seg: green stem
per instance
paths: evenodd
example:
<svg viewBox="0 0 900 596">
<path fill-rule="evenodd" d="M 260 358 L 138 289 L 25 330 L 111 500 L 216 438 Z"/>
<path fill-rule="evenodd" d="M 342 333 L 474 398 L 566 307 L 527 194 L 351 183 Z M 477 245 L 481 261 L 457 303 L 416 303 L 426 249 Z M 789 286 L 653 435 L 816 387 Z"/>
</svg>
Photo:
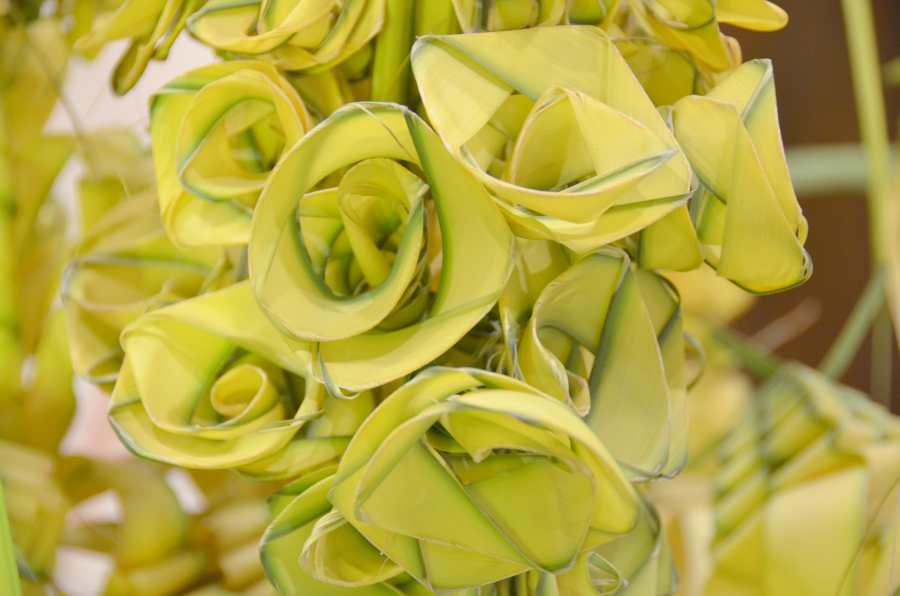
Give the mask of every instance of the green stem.
<svg viewBox="0 0 900 596">
<path fill-rule="evenodd" d="M 821 362 L 818 367 L 822 373 L 834 379 L 840 379 L 844 374 L 855 356 L 884 303 L 887 277 L 887 271 L 885 267 L 879 267 L 874 272 L 838 336 Z"/>
<path fill-rule="evenodd" d="M 9 521 L 7 515 L 2 486 L 2 482 L 0 482 L 0 588 L 3 588 L 1 593 L 13 596 L 19 596 L 21 591 L 16 561 L 15 553 L 12 541 Z"/>
<path fill-rule="evenodd" d="M 446 35 L 458 32 L 456 17 L 452 0 L 418 0 L 416 7 L 415 36 L 428 35 Z"/>
<path fill-rule="evenodd" d="M 843 9 L 861 136 L 866 152 L 868 164 L 868 202 L 870 245 L 874 270 L 888 263 L 891 258 L 891 198 L 890 145 L 883 92 L 875 26 L 870 0 L 842 0 Z M 886 346 L 884 339 L 890 332 L 892 327 L 890 317 L 877 317 L 873 330 L 873 348 L 872 361 L 873 399 L 885 403 L 890 397 L 890 386 L 884 387 L 884 379 L 890 379 L 891 348 Z"/>
<path fill-rule="evenodd" d="M 413 31 L 416 5 L 415 0 L 387 0 L 385 7 L 384 25 L 376 40 L 374 58 L 372 69 L 372 89 L 371 93 L 373 101 L 384 101 L 400 103 L 406 103 L 409 91 L 410 69 L 409 56 L 413 41 Z"/>
<path fill-rule="evenodd" d="M 781 362 L 779 358 L 758 344 L 731 329 L 722 327 L 713 332 L 713 339 L 731 351 L 747 371 L 761 379 L 766 379 L 774 375 L 781 367 Z"/>
</svg>

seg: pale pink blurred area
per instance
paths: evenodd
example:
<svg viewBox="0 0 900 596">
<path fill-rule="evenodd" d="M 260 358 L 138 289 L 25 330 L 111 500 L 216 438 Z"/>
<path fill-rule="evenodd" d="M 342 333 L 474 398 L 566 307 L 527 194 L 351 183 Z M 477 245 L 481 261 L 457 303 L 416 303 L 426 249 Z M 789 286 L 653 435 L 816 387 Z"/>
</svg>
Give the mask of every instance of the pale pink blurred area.
<svg viewBox="0 0 900 596">
<path fill-rule="evenodd" d="M 60 446 L 60 452 L 64 455 L 77 455 L 100 460 L 123 460 L 132 456 L 118 439 L 108 421 L 107 412 L 109 397 L 93 385 L 77 378 L 74 382 L 77 401 L 77 406 L 74 419 Z"/>
<path fill-rule="evenodd" d="M 114 563 L 112 557 L 95 551 L 72 547 L 62 547 L 57 550 L 56 560 L 52 574 L 54 584 L 67 596 L 99 596 L 104 593 L 109 578 L 114 568 Z"/>
<path fill-rule="evenodd" d="M 115 565 L 112 556 L 95 551 L 69 546 L 63 546 L 57 549 L 52 576 L 54 584 L 67 596 L 98 596 L 104 593 L 108 579 Z M 81 503 L 69 511 L 66 516 L 66 526 L 72 528 L 80 527 L 90 523 L 115 523 L 122 520 L 122 507 L 118 496 L 112 491 L 105 491 Z"/>
</svg>

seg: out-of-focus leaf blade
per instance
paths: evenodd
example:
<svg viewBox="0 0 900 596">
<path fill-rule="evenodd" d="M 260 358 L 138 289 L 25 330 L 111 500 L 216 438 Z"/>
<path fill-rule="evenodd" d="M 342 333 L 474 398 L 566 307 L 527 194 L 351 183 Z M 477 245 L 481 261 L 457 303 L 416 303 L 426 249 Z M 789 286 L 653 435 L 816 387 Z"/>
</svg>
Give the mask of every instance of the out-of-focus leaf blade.
<svg viewBox="0 0 900 596">
<path fill-rule="evenodd" d="M 0 482 L 0 557 L 2 557 L 2 564 L 0 564 L 0 585 L 5 586 L 3 591 L 11 596 L 20 596 L 21 592 L 19 582 L 18 569 L 16 563 L 16 558 L 11 536 L 9 522 L 6 511 L 6 507 L 3 498 L 2 482 Z"/>
</svg>

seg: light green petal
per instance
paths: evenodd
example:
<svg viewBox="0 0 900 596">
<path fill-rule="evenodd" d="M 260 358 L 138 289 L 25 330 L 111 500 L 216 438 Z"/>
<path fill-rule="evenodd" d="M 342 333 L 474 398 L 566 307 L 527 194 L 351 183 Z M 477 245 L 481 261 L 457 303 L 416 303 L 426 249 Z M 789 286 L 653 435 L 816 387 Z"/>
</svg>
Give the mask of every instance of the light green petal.
<svg viewBox="0 0 900 596">
<path fill-rule="evenodd" d="M 75 43 L 75 51 L 95 51 L 109 42 L 125 38 L 132 39 L 131 45 L 119 62 L 113 76 L 113 87 L 117 94 L 123 95 L 131 89 L 142 75 L 151 59 L 164 60 L 171 46 L 185 25 L 188 16 L 202 6 L 202 0 L 127 0 L 110 16 Z"/>
</svg>

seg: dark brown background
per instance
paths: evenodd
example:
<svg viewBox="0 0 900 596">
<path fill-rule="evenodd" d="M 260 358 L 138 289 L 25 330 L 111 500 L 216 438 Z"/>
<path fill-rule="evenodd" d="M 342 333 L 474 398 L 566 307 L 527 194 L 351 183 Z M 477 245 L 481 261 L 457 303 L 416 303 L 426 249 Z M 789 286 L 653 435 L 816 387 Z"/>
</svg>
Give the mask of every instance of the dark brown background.
<svg viewBox="0 0 900 596">
<path fill-rule="evenodd" d="M 726 33 L 739 38 L 746 59 L 767 57 L 773 59 L 782 133 L 786 146 L 820 143 L 858 142 L 859 136 L 840 0 L 774 0 L 790 14 L 787 28 L 774 33 L 757 33 L 726 27 Z M 814 275 L 803 286 L 777 295 L 764 297 L 735 326 L 751 334 L 810 298 L 821 306 L 821 316 L 813 326 L 778 349 L 779 354 L 814 366 L 819 363 L 847 317 L 866 282 L 869 271 L 866 204 L 863 195 L 840 195 L 803 198 L 801 204 L 809 222 L 810 234 L 806 245 L 814 264 Z M 900 55 L 900 0 L 872 0 L 882 63 Z M 868 339 L 843 380 L 848 384 L 868 392 L 870 385 L 870 350 Z M 900 91 L 888 90 L 886 95 L 889 124 L 896 129 L 900 112 Z M 894 411 L 900 410 L 900 366 L 895 345 L 892 402 Z"/>
</svg>

